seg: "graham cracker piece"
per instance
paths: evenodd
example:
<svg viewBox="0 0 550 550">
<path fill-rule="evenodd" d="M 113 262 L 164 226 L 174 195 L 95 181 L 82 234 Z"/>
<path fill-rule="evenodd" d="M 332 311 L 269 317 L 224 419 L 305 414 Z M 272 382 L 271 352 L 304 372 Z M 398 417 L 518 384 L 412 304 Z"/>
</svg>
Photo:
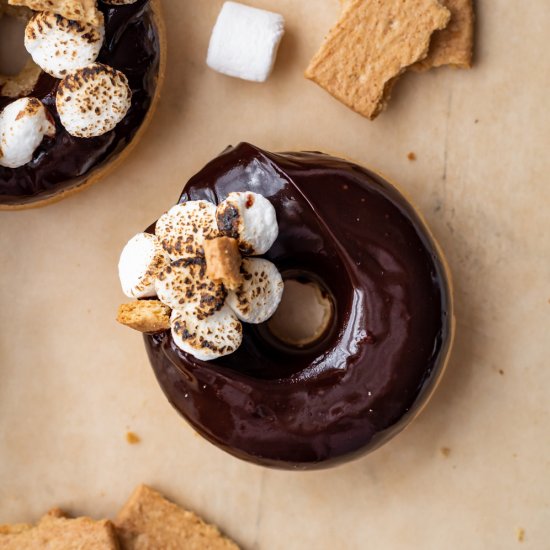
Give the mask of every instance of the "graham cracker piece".
<svg viewBox="0 0 550 550">
<path fill-rule="evenodd" d="M 433 32 L 447 26 L 451 13 L 436 0 L 353 0 L 345 7 L 340 19 L 329 33 L 324 43 L 312 60 L 304 75 L 321 86 L 337 99 L 364 116 L 372 120 L 384 109 L 396 79 L 412 64 L 426 57 Z"/>
<path fill-rule="evenodd" d="M 120 305 L 118 310 L 117 321 L 122 324 L 141 332 L 146 333 L 152 333 L 159 332 L 170 329 L 170 317 L 171 309 L 160 301 L 156 300 L 137 300 L 130 303 Z"/>
<path fill-rule="evenodd" d="M 440 0 L 451 12 L 451 20 L 446 28 L 435 32 L 432 37 L 428 56 L 411 67 L 414 71 L 424 71 L 433 68 L 448 65 L 458 68 L 467 69 L 472 67 L 475 14 L 472 0 Z"/>
<path fill-rule="evenodd" d="M 128 501 L 118 514 L 114 522 L 118 535 L 122 550 L 155 550 L 159 549 L 168 550 L 238 550 L 238 546 L 228 539 L 222 536 L 216 527 L 206 524 L 194 513 L 183 509 L 165 499 L 157 492 L 142 484 L 134 492 Z"/>
<path fill-rule="evenodd" d="M 34 11 L 48 11 L 62 16 L 67 19 L 77 21 L 89 23 L 93 25 L 100 25 L 103 21 L 103 15 L 97 8 L 96 0 L 9 0 L 9 4 L 15 6 L 25 6 Z"/>
<path fill-rule="evenodd" d="M 472 64 L 474 37 L 474 29 L 475 17 L 473 0 L 439 0 L 441 4 L 448 8 L 451 13 L 451 20 L 445 29 L 434 32 L 431 41 L 428 56 L 423 60 L 412 65 L 410 69 L 419 72 L 446 65 L 466 69 L 471 68 Z M 341 5 L 346 6 L 352 0 L 340 0 Z"/>
<path fill-rule="evenodd" d="M 75 519 L 70 519 L 63 516 L 61 511 L 54 510 L 44 516 L 35 527 L 25 525 L 3 526 L 0 530 L 0 550 L 7 550 L 65 550 L 69 549 L 88 550 L 120 550 L 113 525 L 109 520 L 95 521 L 89 518 L 83 517 Z"/>
<path fill-rule="evenodd" d="M 206 263 L 206 275 L 213 281 L 219 283 L 223 283 L 226 288 L 230 290 L 234 290 L 240 287 L 243 281 L 243 277 L 240 271 L 240 267 L 242 262 L 242 257 L 239 250 L 238 242 L 236 239 L 227 237 L 217 237 L 217 238 L 206 240 L 203 245 Z"/>
</svg>

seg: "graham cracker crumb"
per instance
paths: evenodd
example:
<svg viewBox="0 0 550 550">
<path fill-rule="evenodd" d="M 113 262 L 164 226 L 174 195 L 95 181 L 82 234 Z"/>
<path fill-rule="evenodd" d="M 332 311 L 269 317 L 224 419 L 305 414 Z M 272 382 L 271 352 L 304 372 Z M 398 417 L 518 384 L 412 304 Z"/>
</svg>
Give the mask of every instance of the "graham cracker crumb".
<svg viewBox="0 0 550 550">
<path fill-rule="evenodd" d="M 431 37 L 434 31 L 442 29 L 449 23 L 450 11 L 434 0 L 352 0 L 344 9 L 340 19 L 329 33 L 324 43 L 307 68 L 305 76 L 315 82 L 344 104 L 366 117 L 372 120 L 384 109 L 397 78 L 411 65 L 427 56 Z"/>
<path fill-rule="evenodd" d="M 103 21 L 103 16 L 96 7 L 96 0 L 9 0 L 9 4 L 15 6 L 24 6 L 29 8 L 34 11 L 48 11 L 62 16 L 70 20 L 85 22 L 95 25 L 100 25 Z"/>
<path fill-rule="evenodd" d="M 447 447 L 442 447 L 440 450 L 441 454 L 446 458 L 450 456 L 451 452 L 451 449 Z"/>
<path fill-rule="evenodd" d="M 143 333 L 155 333 L 170 329 L 170 308 L 158 300 L 139 300 L 126 304 L 120 305 L 118 310 L 117 321 L 122 324 Z"/>
<path fill-rule="evenodd" d="M 523 528 L 517 528 L 516 530 L 516 534 L 518 542 L 524 542 L 525 540 L 525 529 Z"/>
<path fill-rule="evenodd" d="M 417 159 L 417 157 L 415 153 L 413 152 L 409 152 L 407 156 L 408 160 L 411 161 L 416 161 Z"/>
<path fill-rule="evenodd" d="M 238 550 L 238 546 L 234 543 L 221 535 L 216 527 L 206 524 L 192 512 L 185 510 L 170 502 L 157 492 L 142 484 L 134 492 L 124 507 L 118 513 L 115 524 L 122 550 L 146 550 L 186 548 L 192 550 L 206 549 L 211 550 Z"/>
<path fill-rule="evenodd" d="M 240 269 L 242 259 L 239 248 L 237 239 L 226 237 L 217 237 L 217 238 L 206 240 L 203 245 L 206 262 L 206 276 L 217 283 L 222 283 L 227 289 L 234 290 L 241 286 L 243 279 Z"/>
<path fill-rule="evenodd" d="M 137 444 L 141 442 L 141 438 L 135 433 L 129 430 L 126 434 L 126 439 L 129 444 L 133 445 Z"/>
</svg>

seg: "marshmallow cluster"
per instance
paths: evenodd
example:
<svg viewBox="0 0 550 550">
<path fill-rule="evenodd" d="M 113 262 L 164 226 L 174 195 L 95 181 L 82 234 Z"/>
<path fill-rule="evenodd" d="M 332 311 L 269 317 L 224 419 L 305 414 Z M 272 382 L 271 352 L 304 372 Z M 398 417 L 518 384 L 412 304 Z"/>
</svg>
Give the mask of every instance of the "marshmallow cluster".
<svg viewBox="0 0 550 550">
<path fill-rule="evenodd" d="M 99 11 L 93 22 L 77 21 L 49 11 L 39 11 L 28 21 L 25 31 L 24 43 L 34 62 L 32 68 L 40 69 L 52 76 L 61 80 L 56 93 L 56 105 L 61 123 L 72 137 L 91 138 L 102 135 L 112 130 L 126 115 L 131 106 L 132 95 L 126 76 L 115 69 L 96 62 L 105 39 L 105 29 L 103 17 Z M 31 160 L 32 154 L 45 135 L 53 135 L 54 127 L 45 117 L 43 108 L 14 125 L 13 120 L 9 131 L 4 128 L 5 141 L 0 163 L 5 166 L 14 167 L 21 166 L 22 159 Z M 109 0 L 108 3 L 119 5 L 133 3 L 137 0 Z M 5 109 L 4 119 L 9 119 L 11 110 Z M 72 18 L 72 12 L 62 13 Z"/>
<path fill-rule="evenodd" d="M 203 245 L 208 240 L 226 236 L 238 240 L 239 248 L 246 254 L 263 254 L 271 247 L 278 234 L 278 226 L 274 208 L 266 198 L 259 194 L 246 192 L 231 194 L 217 206 L 207 201 L 188 201 L 172 208 L 157 220 L 154 234 L 140 234 L 131 239 L 122 252 L 119 263 L 119 273 L 124 293 L 132 297 L 149 297 L 156 295 L 160 301 L 172 309 L 171 326 L 173 340 L 179 348 L 200 360 L 207 361 L 232 353 L 241 345 L 242 337 L 241 321 L 254 324 L 264 323 L 274 314 L 282 298 L 284 283 L 275 265 L 267 260 L 258 258 L 242 258 L 241 268 L 242 282 L 238 288 L 229 291 L 221 281 L 209 279 Z M 235 257 L 240 257 L 234 244 Z"/>
<path fill-rule="evenodd" d="M 72 72 L 85 67 L 97 59 L 104 41 L 104 25 L 96 27 L 88 23 L 73 21 L 51 12 L 39 12 L 34 15 L 26 26 L 24 44 L 36 64 L 49 74 L 60 79 Z"/>
<path fill-rule="evenodd" d="M 0 114 L 0 165 L 9 168 L 16 168 L 30 162 L 36 149 L 42 142 L 45 136 L 50 137 L 55 137 L 55 127 L 48 112 L 40 100 L 33 98 L 21 98 L 7 105 Z"/>
<path fill-rule="evenodd" d="M 216 22 L 212 33 L 207 56 L 207 65 L 220 73 L 250 81 L 265 82 L 269 76 L 274 65 L 279 45 L 284 33 L 284 19 L 281 15 L 234 2 L 229 1 L 224 4 Z"/>
</svg>

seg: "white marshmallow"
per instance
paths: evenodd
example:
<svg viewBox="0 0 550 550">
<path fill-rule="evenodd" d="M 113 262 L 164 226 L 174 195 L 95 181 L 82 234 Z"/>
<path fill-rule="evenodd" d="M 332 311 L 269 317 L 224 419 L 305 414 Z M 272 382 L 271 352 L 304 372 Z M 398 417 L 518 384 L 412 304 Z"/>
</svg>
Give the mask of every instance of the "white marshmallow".
<svg viewBox="0 0 550 550">
<path fill-rule="evenodd" d="M 224 3 L 213 30 L 209 46 L 207 58 L 207 65 L 218 72 L 231 76 L 247 80 L 261 82 L 266 81 L 272 70 L 276 57 L 278 48 L 284 32 L 284 19 L 281 15 L 229 1 Z"/>
<path fill-rule="evenodd" d="M 174 206 L 166 213 L 161 216 L 157 222 L 155 231 L 161 242 L 164 249 L 172 259 L 195 257 L 203 255 L 202 244 L 206 238 L 216 236 L 218 232 L 216 221 L 216 206 L 208 201 L 200 200 L 198 201 L 190 201 Z"/>
<path fill-rule="evenodd" d="M 88 23 L 74 21 L 50 12 L 38 12 L 29 22 L 26 27 L 24 40 L 25 46 L 35 62 L 46 72 L 56 78 L 62 78 L 71 72 L 85 67 L 97 59 L 104 40 L 104 25 L 96 27 Z"/>
<path fill-rule="evenodd" d="M 111 5 L 127 5 L 135 3 L 138 0 L 103 0 L 104 3 Z"/>
<path fill-rule="evenodd" d="M 174 343 L 182 350 L 192 355 L 198 360 L 209 361 L 235 352 L 240 346 L 242 342 L 242 326 L 230 308 L 225 306 L 203 321 L 197 318 L 192 309 L 188 308 L 173 311 L 171 317 L 172 335 Z"/>
<path fill-rule="evenodd" d="M 98 63 L 94 63 L 67 76 L 59 83 L 56 98 L 56 104 L 61 122 L 70 135 L 77 137 L 88 138 L 102 135 L 112 130 L 125 116 L 131 105 L 131 93 L 126 76 L 122 73 L 110 67 Z"/>
<path fill-rule="evenodd" d="M 34 153 L 43 140 L 44 136 L 55 137 L 55 126 L 50 119 L 49 114 L 42 103 L 37 98 L 21 98 L 7 105 L 0 114 L 0 165 L 10 168 L 16 168 L 22 166 L 31 161 Z"/>
<path fill-rule="evenodd" d="M 195 258 L 188 258 L 174 261 L 160 272 L 155 282 L 156 294 L 161 301 L 173 309 L 187 307 L 191 309 L 197 317 L 200 320 L 212 315 L 224 305 L 226 294 L 223 284 L 214 282 L 206 277 L 206 265 L 203 259 Z"/>
<path fill-rule="evenodd" d="M 125 246 L 121 254 L 118 266 L 119 276 L 123 292 L 127 296 L 131 298 L 139 298 L 152 297 L 156 295 L 155 286 L 155 281 L 160 271 L 169 264 L 169 260 L 162 248 L 159 241 L 155 235 L 144 233 L 138 233 Z"/>
<path fill-rule="evenodd" d="M 241 252 L 247 255 L 260 255 L 266 253 L 274 243 L 278 235 L 278 226 L 275 209 L 269 200 L 260 194 L 249 192 L 235 192 L 229 194 L 225 201 L 218 205 L 216 214 L 219 231 L 227 236 L 238 239 Z"/>
<path fill-rule="evenodd" d="M 266 321 L 275 313 L 282 299 L 284 284 L 281 276 L 275 265 L 267 260 L 255 258 L 244 258 L 241 267 L 241 272 L 244 278 L 244 282 L 239 289 L 228 293 L 226 303 L 235 313 L 240 320 L 252 324 L 258 324 Z"/>
</svg>

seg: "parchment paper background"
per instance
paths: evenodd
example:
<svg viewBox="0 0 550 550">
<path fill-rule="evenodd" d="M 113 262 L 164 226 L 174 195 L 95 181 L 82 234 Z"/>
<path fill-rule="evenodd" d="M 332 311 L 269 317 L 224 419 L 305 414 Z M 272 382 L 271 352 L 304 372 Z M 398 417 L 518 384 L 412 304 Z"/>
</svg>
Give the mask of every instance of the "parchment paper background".
<svg viewBox="0 0 550 550">
<path fill-rule="evenodd" d="M 250 4 L 281 12 L 288 23 L 274 74 L 266 85 L 246 83 L 211 72 L 204 63 L 209 36 L 222 0 L 164 0 L 170 44 L 167 80 L 159 111 L 143 141 L 125 165 L 106 180 L 72 198 L 41 210 L 0 214 L 0 522 L 32 521 L 55 504 L 75 514 L 112 517 L 137 483 L 146 482 L 215 523 L 248 549 L 469 549 L 550 548 L 550 139 L 548 37 L 550 6 L 547 0 L 479 0 L 476 66 L 471 72 L 445 69 L 405 77 L 397 86 L 388 112 L 372 123 L 352 113 L 301 75 L 339 11 L 338 0 L 249 0 Z M 430 405 L 410 428 L 376 453 L 340 468 L 313 473 L 291 473 L 267 470 L 236 460 L 202 440 L 172 410 L 158 388 L 138 334 L 115 324 L 115 310 L 123 299 L 115 270 L 121 246 L 174 202 L 188 178 L 227 145 L 246 140 L 272 150 L 315 149 L 344 154 L 384 172 L 412 196 L 446 251 L 455 279 L 458 330 L 455 351 L 447 373 Z M 143 439 L 139 445 L 129 445 L 124 438 L 130 429 Z M 517 539 L 517 528 L 526 529 L 523 545 Z M 406 159 L 410 150 L 417 154 L 416 163 Z"/>
</svg>

